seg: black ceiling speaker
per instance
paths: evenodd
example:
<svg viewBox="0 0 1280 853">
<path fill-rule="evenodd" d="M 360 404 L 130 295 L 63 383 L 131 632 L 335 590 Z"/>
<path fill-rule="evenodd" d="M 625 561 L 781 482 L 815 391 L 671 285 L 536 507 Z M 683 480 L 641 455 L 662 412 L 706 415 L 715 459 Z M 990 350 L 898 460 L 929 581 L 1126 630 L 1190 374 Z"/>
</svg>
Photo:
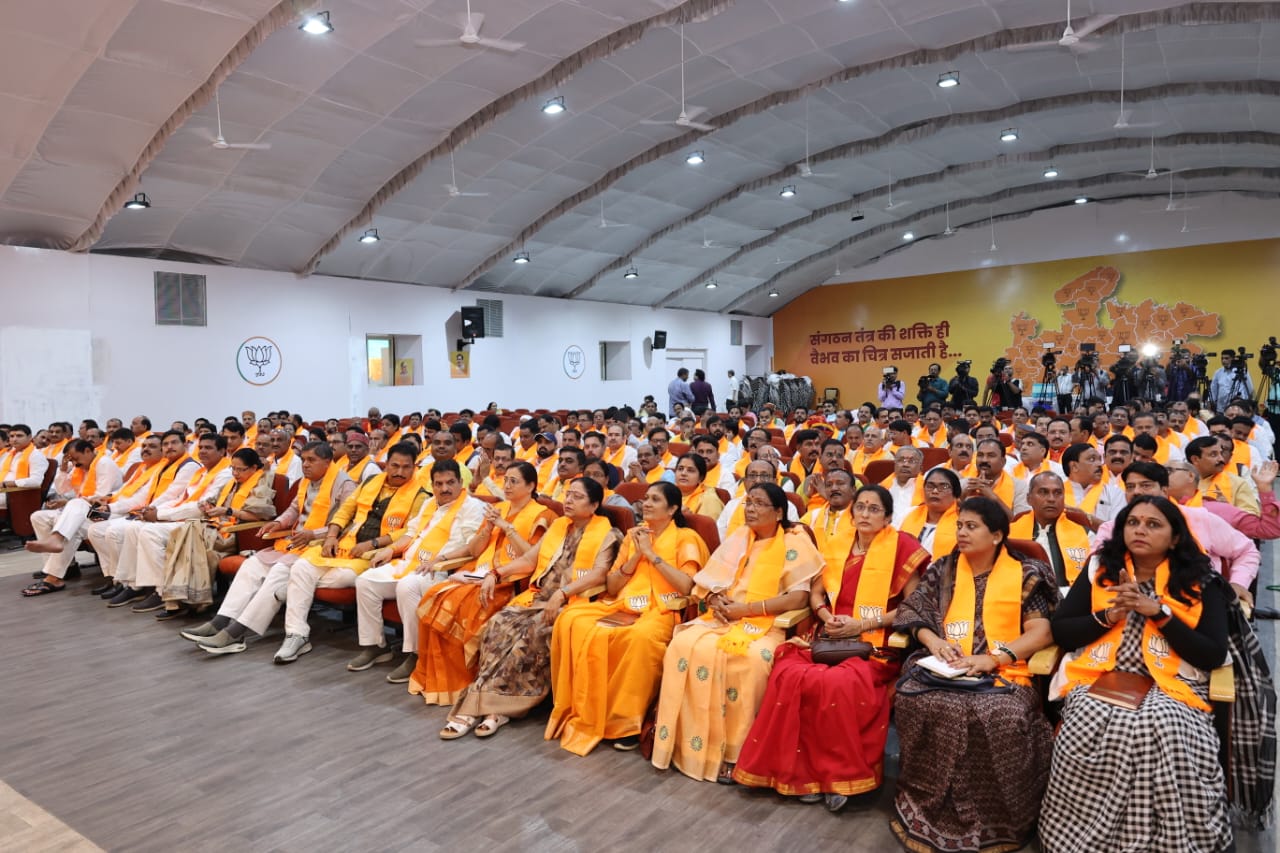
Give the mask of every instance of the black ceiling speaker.
<svg viewBox="0 0 1280 853">
<path fill-rule="evenodd" d="M 652 347 L 655 350 L 666 348 L 667 336 L 667 332 L 663 330 L 656 330 L 654 333 Z"/>
<path fill-rule="evenodd" d="M 484 320 L 484 309 L 478 306 L 465 306 L 460 309 L 461 317 L 461 333 L 464 338 L 481 338 L 485 337 Z"/>
</svg>

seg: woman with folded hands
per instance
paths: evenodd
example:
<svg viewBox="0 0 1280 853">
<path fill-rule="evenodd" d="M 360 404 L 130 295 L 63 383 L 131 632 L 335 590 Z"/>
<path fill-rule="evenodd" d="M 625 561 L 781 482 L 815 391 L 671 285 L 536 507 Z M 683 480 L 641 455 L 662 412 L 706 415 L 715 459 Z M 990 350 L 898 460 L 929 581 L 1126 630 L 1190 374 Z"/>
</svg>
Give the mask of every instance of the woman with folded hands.
<svg viewBox="0 0 1280 853">
<path fill-rule="evenodd" d="M 1115 518 L 1116 531 L 1077 579 L 1052 622 L 1053 637 L 1063 648 L 1071 649 L 1055 682 L 1055 693 L 1065 693 L 1061 728 L 1054 742 L 1052 769 L 1040 819 L 1041 844 L 1044 851 L 1139 850 L 1220 851 L 1234 849 L 1225 782 L 1208 694 L 1209 672 L 1227 659 L 1229 590 L 1198 546 L 1178 508 L 1164 497 L 1138 496 Z"/>
</svg>

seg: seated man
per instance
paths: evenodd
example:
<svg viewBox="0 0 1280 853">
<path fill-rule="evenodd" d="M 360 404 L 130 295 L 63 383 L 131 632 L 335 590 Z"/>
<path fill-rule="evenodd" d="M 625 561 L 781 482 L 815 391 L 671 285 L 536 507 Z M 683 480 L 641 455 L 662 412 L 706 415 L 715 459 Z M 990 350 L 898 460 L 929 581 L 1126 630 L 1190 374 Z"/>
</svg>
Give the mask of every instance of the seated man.
<svg viewBox="0 0 1280 853">
<path fill-rule="evenodd" d="M 391 447 L 387 454 L 386 470 L 364 484 L 344 502 L 330 522 L 322 545 L 309 547 L 290 568 L 285 617 L 285 639 L 274 658 L 277 664 L 288 664 L 310 651 L 308 618 L 316 588 L 352 588 L 359 575 L 370 567 L 369 553 L 390 544 L 400 537 L 409 523 L 419 513 L 427 495 L 416 480 L 416 453 L 413 444 L 402 442 Z"/>
<path fill-rule="evenodd" d="M 555 479 L 546 486 L 546 495 L 554 500 L 562 502 L 568 485 L 573 480 L 581 477 L 587 459 L 586 455 L 580 448 L 572 447 L 564 447 L 559 450 Z"/>
<path fill-rule="evenodd" d="M 662 465 L 659 456 L 651 444 L 643 443 L 636 448 L 636 457 L 626 470 L 624 480 L 627 482 L 652 483 L 662 479 L 667 470 Z"/>
<path fill-rule="evenodd" d="M 1017 459 L 1006 460 L 1006 468 L 1015 479 L 1026 482 L 1037 473 L 1050 472 L 1061 475 L 1061 467 L 1059 463 L 1049 459 L 1050 444 L 1046 436 L 1038 432 L 1022 433 L 1018 439 L 1017 446 L 1019 453 Z"/>
<path fill-rule="evenodd" d="M 985 497 L 996 501 L 1002 505 L 1011 520 L 1017 515 L 1030 509 L 1027 503 L 1027 483 L 1012 477 L 1005 469 L 1005 456 L 1003 444 L 996 438 L 984 438 L 977 442 L 975 456 L 976 474 L 965 481 L 963 497 Z"/>
<path fill-rule="evenodd" d="M 31 428 L 25 424 L 14 424 L 8 429 L 10 453 L 6 469 L 0 472 L 0 485 L 7 489 L 22 488 L 39 488 L 43 485 L 46 468 L 52 462 L 34 444 Z M 5 493 L 0 493 L 0 509 L 6 508 L 7 504 Z"/>
<path fill-rule="evenodd" d="M 1185 459 L 1197 472 L 1200 479 L 1199 488 L 1202 495 L 1211 499 L 1222 501 L 1257 516 L 1260 512 L 1260 504 L 1252 483 L 1227 470 L 1227 460 L 1222 442 L 1214 435 L 1205 435 L 1190 441 L 1185 450 Z"/>
<path fill-rule="evenodd" d="M 1059 587 L 1071 586 L 1086 563 L 1091 552 L 1092 533 L 1065 516 L 1065 488 L 1063 480 L 1056 473 L 1045 471 L 1030 477 L 1027 497 L 1031 511 L 1022 515 L 1011 523 L 1009 537 L 1019 539 L 1034 540 L 1042 546 L 1049 557 Z"/>
<path fill-rule="evenodd" d="M 47 501 L 44 508 L 34 513 L 30 519 L 38 539 L 25 545 L 29 552 L 45 554 L 42 579 L 24 590 L 24 596 L 42 595 L 64 589 L 64 580 L 78 548 L 88 530 L 87 516 L 95 503 L 104 503 L 120 488 L 123 477 L 107 453 L 97 454 L 89 441 L 78 439 L 70 443 L 65 453 L 61 471 L 54 480 L 54 497 Z"/>
<path fill-rule="evenodd" d="M 436 566 L 459 557 L 471 557 L 472 541 L 485 519 L 485 503 L 464 493 L 457 460 L 444 460 L 435 463 L 431 471 L 432 497 L 397 540 L 369 554 L 371 568 L 356 579 L 358 631 L 362 651 L 346 665 L 349 671 L 362 671 L 391 660 L 393 653 L 386 647 L 382 609 L 384 600 L 396 599 L 403 630 L 402 649 L 406 654 L 400 665 L 386 679 L 393 683 L 406 683 L 417 665 L 418 627 L 417 607 L 427 589 L 448 577 L 445 571 L 437 572 Z"/>
<path fill-rule="evenodd" d="M 1062 463 L 1066 478 L 1064 482 L 1066 506 L 1079 509 L 1087 515 L 1089 529 L 1096 531 L 1101 524 L 1114 518 L 1126 503 L 1124 492 L 1114 485 L 1103 481 L 1104 472 L 1099 451 L 1088 443 L 1076 443 L 1067 448 L 1062 457 Z"/>
<path fill-rule="evenodd" d="M 727 503 L 717 519 L 717 525 L 722 541 L 739 528 L 745 521 L 743 504 L 746 489 L 760 482 L 771 482 L 778 483 L 779 476 L 777 463 L 767 458 L 753 459 L 747 466 L 744 478 L 739 487 L 738 494 Z M 793 503 L 788 499 L 787 510 L 787 518 L 793 522 L 799 520 L 799 516 Z"/>
<path fill-rule="evenodd" d="M 724 464 L 719 449 L 719 442 L 713 435 L 703 434 L 695 437 L 691 446 L 692 450 L 703 458 L 707 464 L 707 474 L 703 481 L 707 488 L 722 488 L 731 493 L 737 487 L 730 464 Z"/>
<path fill-rule="evenodd" d="M 225 450 L 226 440 L 221 435 L 207 434 L 197 444 L 198 468 L 193 467 L 184 492 L 173 499 L 155 503 L 152 511 L 144 511 L 139 518 L 123 523 L 123 541 L 120 554 L 130 556 L 127 565 L 122 558 L 118 579 L 127 586 L 147 593 L 147 597 L 130 609 L 137 613 L 157 611 L 165 607 L 159 588 L 164 575 L 166 552 L 170 537 L 186 520 L 204 518 L 201 501 L 216 498 L 232 477 Z"/>
<path fill-rule="evenodd" d="M 879 484 L 889 491 L 893 501 L 893 515 L 890 523 L 897 528 L 913 508 L 924 502 L 922 469 L 923 454 L 918 447 L 902 446 L 896 450 L 894 458 L 894 472 Z M 852 491 L 848 499 L 847 503 L 852 501 Z"/>
<path fill-rule="evenodd" d="M 146 492 L 145 503 L 134 508 L 125 516 L 93 524 L 87 536 L 97 552 L 104 575 L 113 577 L 120 589 L 106 604 L 113 608 L 149 599 L 155 594 L 154 588 L 140 588 L 135 585 L 137 569 L 137 535 L 129 533 L 140 523 L 157 521 L 159 509 L 177 506 L 187 494 L 188 487 L 201 471 L 201 466 L 186 453 L 185 434 L 171 429 L 161 436 L 161 452 L 163 460 Z M 156 594 L 154 604 L 164 606 Z"/>
<path fill-rule="evenodd" d="M 500 500 L 504 499 L 503 481 L 507 470 L 515 461 L 514 448 L 504 443 L 498 443 L 480 460 L 468 490 L 472 495 L 494 497 Z"/>
<path fill-rule="evenodd" d="M 347 432 L 345 436 L 346 458 L 344 462 L 345 471 L 349 478 L 358 484 L 364 483 L 381 472 L 381 468 L 373 461 L 371 454 L 371 439 L 362 432 L 352 430 Z"/>
<path fill-rule="evenodd" d="M 624 427 L 619 423 L 613 423 L 606 428 L 606 441 L 603 459 L 613 465 L 621 471 L 626 472 L 636 459 L 636 451 L 626 442 Z"/>
<path fill-rule="evenodd" d="M 293 444 L 294 432 L 286 428 L 278 428 L 271 433 L 273 460 L 272 473 L 285 476 L 290 487 L 302 477 L 301 464 Z"/>
<path fill-rule="evenodd" d="M 233 654 L 246 651 L 245 635 L 249 632 L 263 636 L 283 602 L 291 568 L 302 553 L 326 536 L 330 520 L 357 489 L 357 485 L 333 459 L 331 446 L 320 441 L 305 445 L 300 455 L 305 483 L 299 486 L 297 498 L 280 517 L 261 528 L 260 535 L 269 536 L 292 530 L 290 537 L 276 539 L 274 546 L 251 555 L 239 568 L 216 616 L 208 622 L 182 633 L 183 637 L 194 642 L 211 654 Z"/>
</svg>

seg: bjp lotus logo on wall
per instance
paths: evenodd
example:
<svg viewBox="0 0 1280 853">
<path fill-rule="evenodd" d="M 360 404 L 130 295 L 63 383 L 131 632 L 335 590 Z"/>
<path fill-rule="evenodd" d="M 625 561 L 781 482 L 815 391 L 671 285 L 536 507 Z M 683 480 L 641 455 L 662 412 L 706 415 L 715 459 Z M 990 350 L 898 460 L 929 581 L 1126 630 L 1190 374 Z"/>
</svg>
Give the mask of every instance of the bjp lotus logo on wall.
<svg viewBox="0 0 1280 853">
<path fill-rule="evenodd" d="M 282 359 L 278 345 L 270 339 L 258 336 L 249 338 L 241 344 L 237 352 L 237 369 L 242 379 L 249 384 L 261 386 L 269 384 L 278 378 L 282 365 Z"/>
</svg>

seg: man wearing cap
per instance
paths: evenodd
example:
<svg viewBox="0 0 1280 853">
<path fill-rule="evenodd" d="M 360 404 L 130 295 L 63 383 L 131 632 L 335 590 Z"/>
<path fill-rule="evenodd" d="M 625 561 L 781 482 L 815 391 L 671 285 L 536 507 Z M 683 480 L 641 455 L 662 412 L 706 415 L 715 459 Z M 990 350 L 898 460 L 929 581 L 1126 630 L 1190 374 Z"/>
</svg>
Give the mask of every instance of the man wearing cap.
<svg viewBox="0 0 1280 853">
<path fill-rule="evenodd" d="M 363 483 L 382 471 L 373 460 L 371 454 L 372 448 L 370 438 L 365 433 L 355 430 L 351 430 L 346 433 L 346 444 L 347 456 L 344 464 L 347 475 L 357 484 Z"/>
</svg>

